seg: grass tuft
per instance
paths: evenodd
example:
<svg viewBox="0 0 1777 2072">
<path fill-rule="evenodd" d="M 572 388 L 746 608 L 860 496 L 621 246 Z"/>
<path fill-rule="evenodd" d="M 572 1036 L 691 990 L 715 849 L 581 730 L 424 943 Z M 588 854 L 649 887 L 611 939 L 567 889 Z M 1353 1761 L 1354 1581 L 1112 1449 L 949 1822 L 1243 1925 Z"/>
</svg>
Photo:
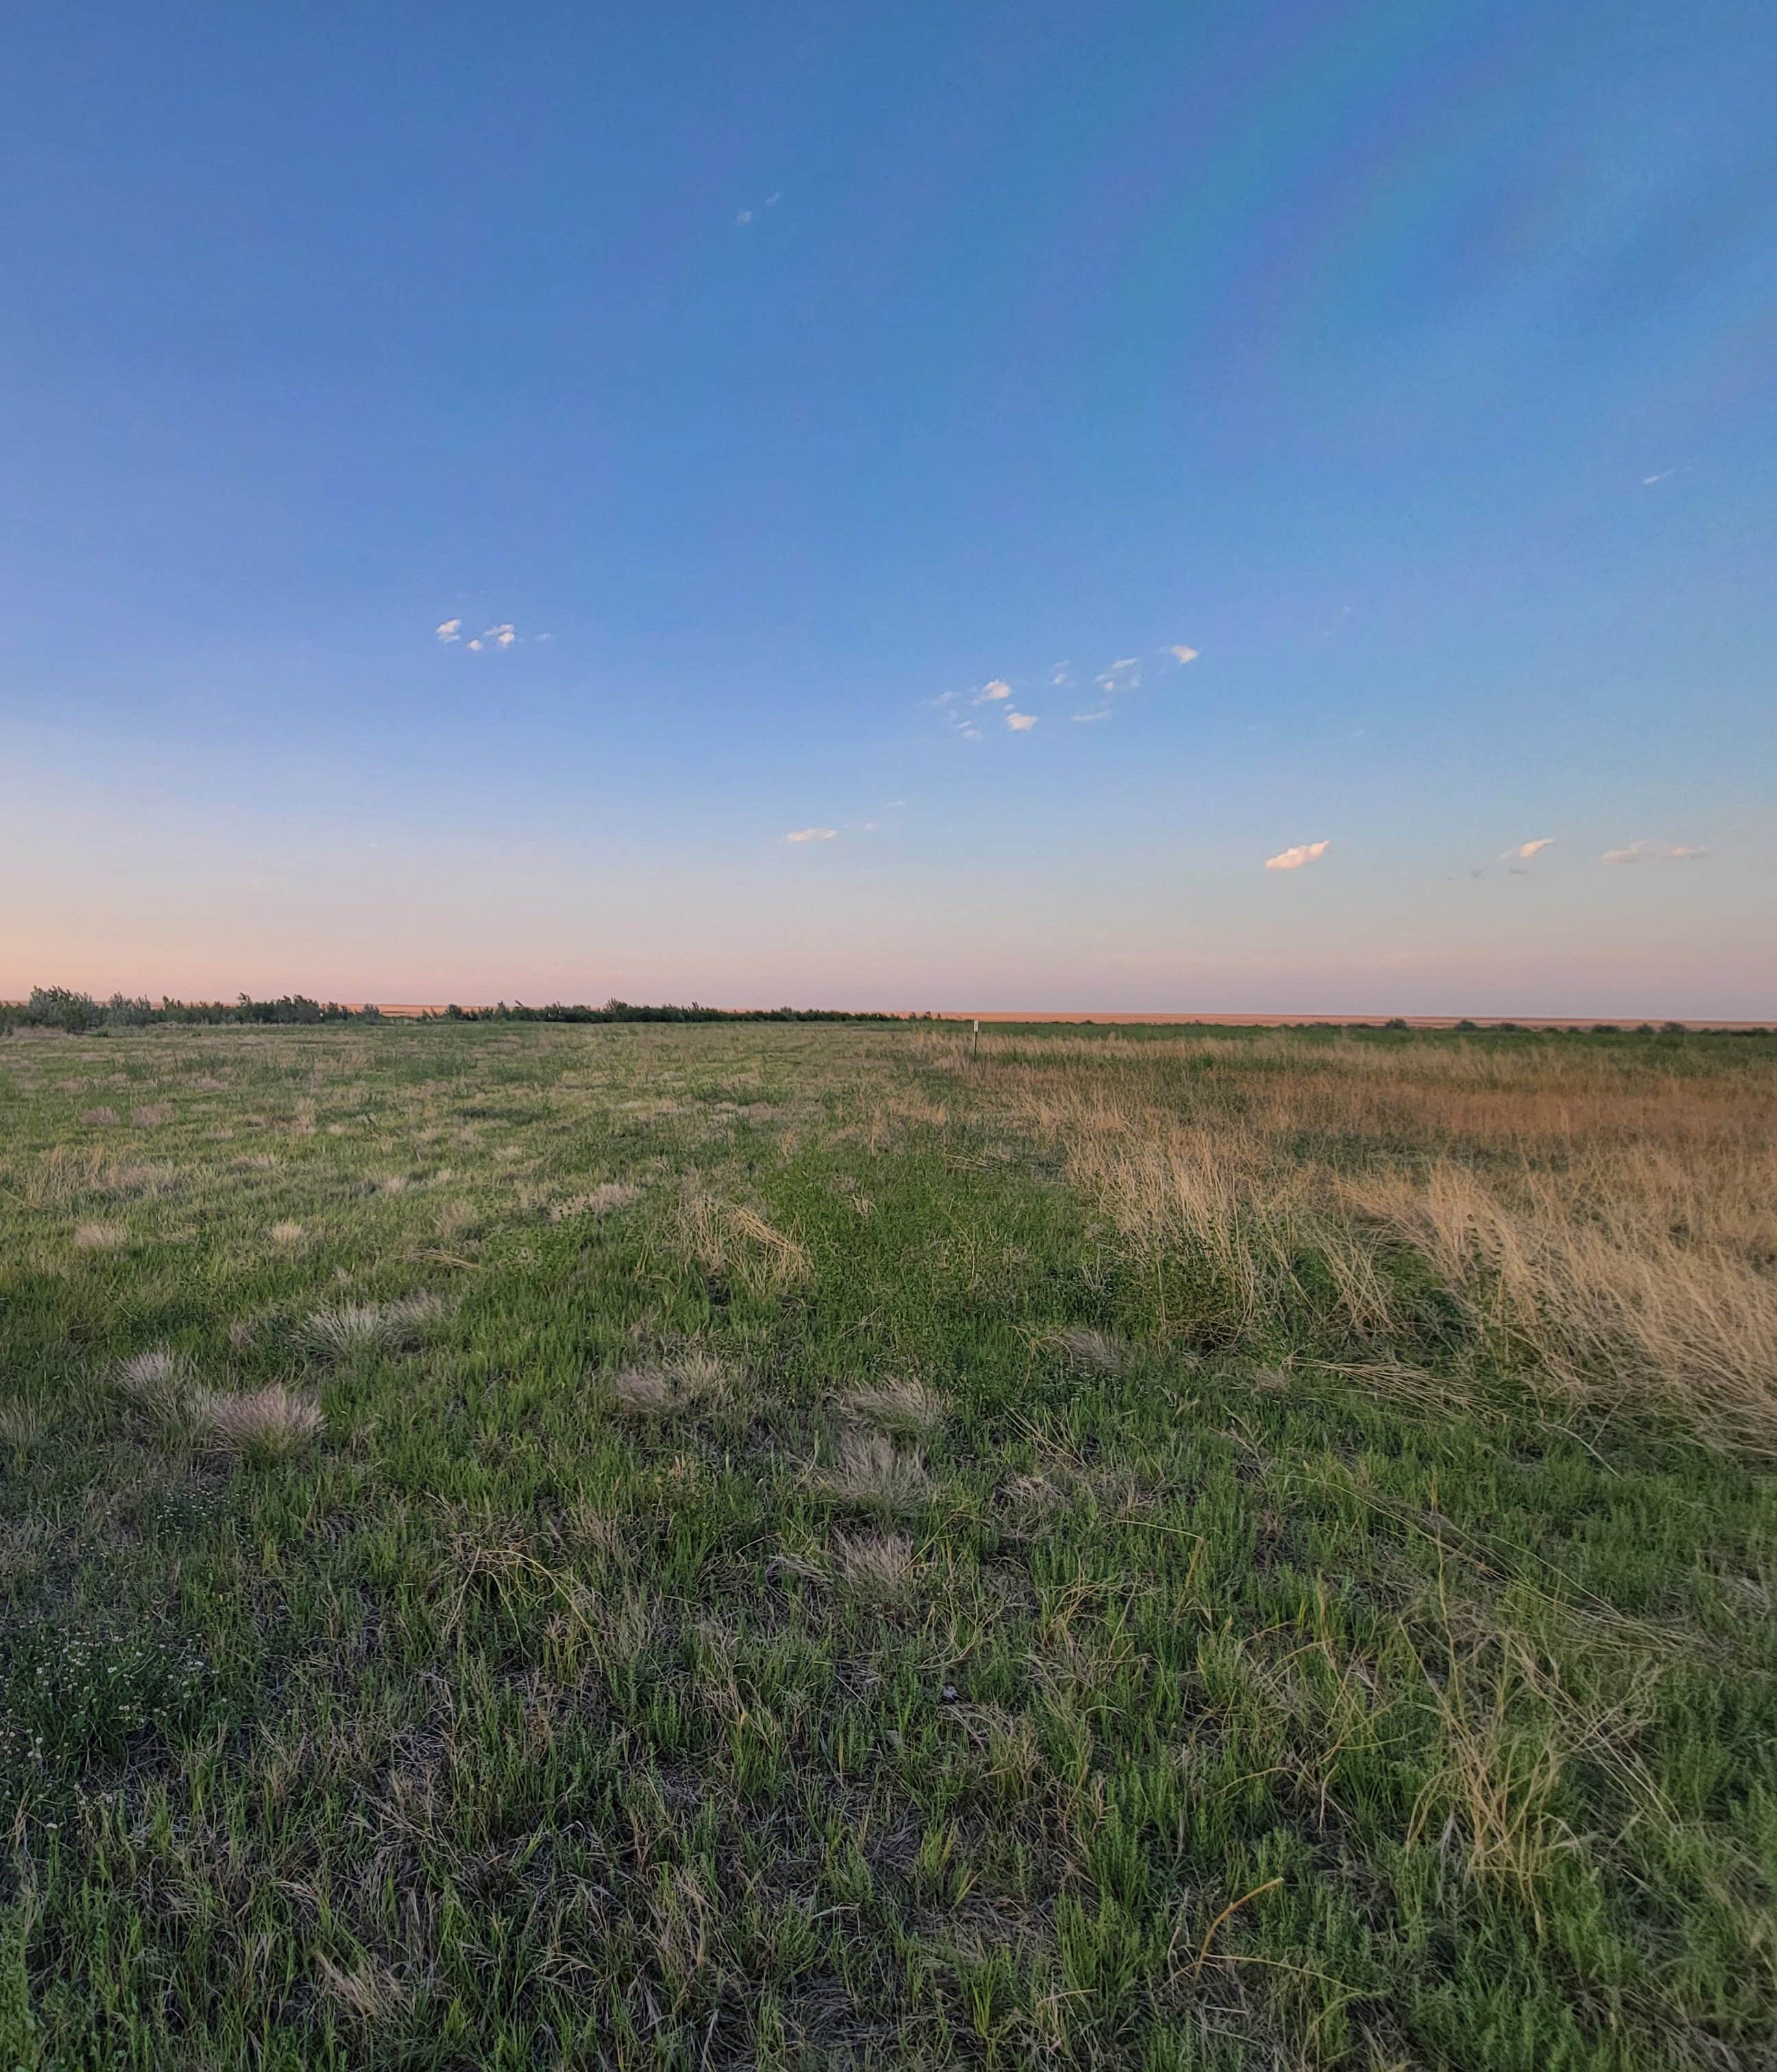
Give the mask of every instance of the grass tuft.
<svg viewBox="0 0 1777 2072">
<path fill-rule="evenodd" d="M 255 1458 L 278 1458 L 316 1439 L 323 1429 L 324 1420 L 319 1405 L 275 1383 L 256 1391 L 237 1394 L 205 1393 L 198 1406 L 203 1429 L 226 1449 Z"/>
<path fill-rule="evenodd" d="M 342 1358 L 408 1345 L 417 1341 L 427 1326 L 445 1312 L 443 1299 L 428 1292 L 393 1301 L 347 1305 L 312 1314 L 300 1328 L 299 1342 L 310 1351 Z"/>
<path fill-rule="evenodd" d="M 125 1227 L 113 1223 L 88 1221 L 78 1225 L 73 1233 L 72 1242 L 75 1249 L 84 1252 L 105 1252 L 121 1250 L 129 1244 L 129 1233 Z"/>
</svg>

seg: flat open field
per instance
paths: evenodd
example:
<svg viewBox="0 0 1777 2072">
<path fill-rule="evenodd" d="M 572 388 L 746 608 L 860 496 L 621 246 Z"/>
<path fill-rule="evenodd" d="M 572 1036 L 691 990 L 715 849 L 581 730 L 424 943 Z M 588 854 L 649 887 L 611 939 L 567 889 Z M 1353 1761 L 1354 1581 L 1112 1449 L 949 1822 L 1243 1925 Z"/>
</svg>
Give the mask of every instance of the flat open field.
<svg viewBox="0 0 1777 2072">
<path fill-rule="evenodd" d="M 931 1027 L 411 1025 L 278 1030 L 170 1028 L 0 1043 L 0 2066 L 150 2069 L 1040 2066 L 1768 2072 L 1777 2051 L 1777 1042 L 1757 1037 L 1035 1030 Z"/>
</svg>

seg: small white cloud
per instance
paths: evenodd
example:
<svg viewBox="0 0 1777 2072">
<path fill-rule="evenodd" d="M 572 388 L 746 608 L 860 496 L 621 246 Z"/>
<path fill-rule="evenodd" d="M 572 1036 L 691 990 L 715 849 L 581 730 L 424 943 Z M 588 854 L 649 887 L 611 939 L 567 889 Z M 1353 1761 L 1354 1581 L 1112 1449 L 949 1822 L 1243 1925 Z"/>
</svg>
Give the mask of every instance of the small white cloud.
<svg viewBox="0 0 1777 2072">
<path fill-rule="evenodd" d="M 1282 871 L 1297 870 L 1320 859 L 1330 848 L 1330 839 L 1314 842 L 1295 845 L 1266 860 L 1264 868 L 1268 870 Z"/>
<path fill-rule="evenodd" d="M 442 643 L 448 644 L 459 641 L 462 619 L 458 616 L 443 622 L 436 627 L 436 636 Z"/>
<path fill-rule="evenodd" d="M 781 191 L 770 195 L 765 199 L 765 207 L 768 208 L 775 207 L 782 198 Z"/>
<path fill-rule="evenodd" d="M 1124 658 L 1111 663 L 1095 680 L 1099 689 L 1109 696 L 1139 687 L 1141 680 L 1139 658 Z"/>
<path fill-rule="evenodd" d="M 552 641 L 553 638 L 552 632 L 544 631 L 530 637 L 534 643 L 544 643 Z"/>
<path fill-rule="evenodd" d="M 1107 706 L 1074 713 L 1071 717 L 1073 723 L 1088 724 L 1106 720 L 1112 717 L 1111 709 Z"/>
<path fill-rule="evenodd" d="M 983 687 L 973 701 L 978 705 L 1009 700 L 1012 694 L 1010 684 L 1003 680 L 993 680 Z"/>
<path fill-rule="evenodd" d="M 1683 844 L 1667 845 L 1648 840 L 1641 840 L 1606 853 L 1602 861 L 1611 865 L 1631 864 L 1642 861 L 1686 861 L 1700 859 L 1708 853 L 1702 847 Z"/>
<path fill-rule="evenodd" d="M 1037 717 L 1015 710 L 1010 710 L 1005 715 L 1005 724 L 1009 730 L 1017 732 L 1030 731 L 1038 722 Z"/>
<path fill-rule="evenodd" d="M 1671 477 L 1677 471 L 1671 469 L 1648 475 L 1641 478 L 1642 486 L 1652 486 Z"/>
<path fill-rule="evenodd" d="M 515 627 L 511 623 L 503 623 L 495 627 L 485 630 L 481 638 L 484 642 L 490 640 L 499 648 L 506 648 L 515 643 L 517 638 Z"/>
<path fill-rule="evenodd" d="M 466 644 L 469 650 L 472 652 L 482 652 L 484 645 L 483 640 L 478 637 L 470 639 Z"/>
<path fill-rule="evenodd" d="M 830 841 L 836 838 L 838 830 L 830 828 L 811 827 L 788 833 L 785 838 L 788 843 L 798 845 L 815 842 Z"/>
<path fill-rule="evenodd" d="M 1501 853 L 1501 861 L 1528 862 L 1554 842 L 1555 837 L 1541 837 L 1528 841 L 1508 849 Z"/>
<path fill-rule="evenodd" d="M 1182 667 L 1198 659 L 1200 651 L 1187 645 L 1176 644 L 1169 647 L 1167 650 Z"/>
<path fill-rule="evenodd" d="M 905 808 L 909 802 L 905 799 L 898 798 L 884 802 L 881 810 L 892 811 Z"/>
<path fill-rule="evenodd" d="M 750 210 L 743 210 L 738 213 L 735 220 L 737 225 L 749 225 L 753 220 L 753 212 Z"/>
<path fill-rule="evenodd" d="M 1073 680 L 1069 672 L 1069 664 L 1065 660 L 1053 665 L 1050 679 L 1051 686 L 1057 688 L 1072 688 Z"/>
<path fill-rule="evenodd" d="M 985 738 L 980 727 L 971 722 L 963 722 L 958 724 L 958 730 L 962 738 L 977 742 Z"/>
</svg>

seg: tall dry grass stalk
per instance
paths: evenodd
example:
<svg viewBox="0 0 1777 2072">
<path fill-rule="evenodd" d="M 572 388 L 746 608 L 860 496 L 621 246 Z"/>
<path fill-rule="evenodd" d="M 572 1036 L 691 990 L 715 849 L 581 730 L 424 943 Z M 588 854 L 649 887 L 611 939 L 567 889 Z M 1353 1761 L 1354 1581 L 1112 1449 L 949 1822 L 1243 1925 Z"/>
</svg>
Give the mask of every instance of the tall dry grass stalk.
<svg viewBox="0 0 1777 2072">
<path fill-rule="evenodd" d="M 671 1219 L 671 1234 L 682 1253 L 706 1272 L 729 1274 L 741 1282 L 761 1292 L 775 1292 L 805 1279 L 811 1269 L 809 1253 L 798 1239 L 775 1227 L 753 1210 L 692 1187 L 687 1190 Z"/>
<path fill-rule="evenodd" d="M 1225 1311 L 1250 1326 L 1303 1297 L 1305 1275 L 1330 1284 L 1338 1317 L 1354 1339 L 1387 1353 L 1403 1335 L 1401 1263 L 1415 1260 L 1452 1298 L 1478 1348 L 1531 1366 L 1546 1382 L 1577 1397 L 1638 1396 L 1681 1412 L 1714 1440 L 1777 1451 L 1777 1080 L 1759 1059 L 1583 1047 L 1385 1046 L 1351 1039 L 1307 1044 L 1277 1038 L 1055 1041 L 1006 1049 L 980 1078 L 987 1097 L 1065 1157 L 1070 1178 L 1143 1260 L 1184 1259 L 1214 1276 Z"/>
</svg>

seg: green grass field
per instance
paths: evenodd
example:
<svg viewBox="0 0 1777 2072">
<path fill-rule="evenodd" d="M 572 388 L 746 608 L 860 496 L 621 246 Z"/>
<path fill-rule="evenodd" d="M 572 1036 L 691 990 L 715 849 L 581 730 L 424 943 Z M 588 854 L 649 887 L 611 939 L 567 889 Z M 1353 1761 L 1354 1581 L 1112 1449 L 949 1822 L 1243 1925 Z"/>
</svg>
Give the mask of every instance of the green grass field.
<svg viewBox="0 0 1777 2072">
<path fill-rule="evenodd" d="M 954 1030 L 419 1025 L 275 1031 L 170 1029 L 0 1042 L 0 2067 L 65 2068 L 1084 2066 L 1764 2071 L 1777 2062 L 1777 1694 L 1773 1043 L 1760 1038 L 991 1030 L 973 1063 Z"/>
</svg>

